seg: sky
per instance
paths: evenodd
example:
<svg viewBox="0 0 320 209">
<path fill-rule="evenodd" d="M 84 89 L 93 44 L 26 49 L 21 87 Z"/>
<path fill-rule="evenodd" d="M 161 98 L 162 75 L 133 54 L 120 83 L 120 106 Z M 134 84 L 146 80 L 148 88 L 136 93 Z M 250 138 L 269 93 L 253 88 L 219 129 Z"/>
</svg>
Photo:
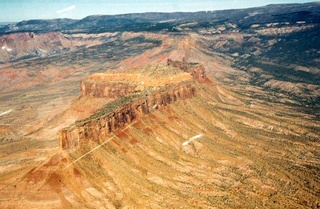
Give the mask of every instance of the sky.
<svg viewBox="0 0 320 209">
<path fill-rule="evenodd" d="M 312 2 L 309 0 L 0 0 L 0 22 L 16 22 L 24 20 L 37 19 L 44 19 L 65 18 L 80 19 L 90 15 L 109 15 L 131 13 L 156 12 L 173 12 L 180 11 L 184 12 L 207 11 L 228 9 L 243 8 L 262 6 L 269 4 L 288 3 L 301 3 Z"/>
</svg>

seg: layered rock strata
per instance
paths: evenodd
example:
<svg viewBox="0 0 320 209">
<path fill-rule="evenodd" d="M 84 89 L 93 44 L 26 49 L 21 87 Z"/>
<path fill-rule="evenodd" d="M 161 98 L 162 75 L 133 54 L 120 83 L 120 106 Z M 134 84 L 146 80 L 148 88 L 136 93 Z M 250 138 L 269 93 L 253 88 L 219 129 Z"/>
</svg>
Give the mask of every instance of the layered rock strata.
<svg viewBox="0 0 320 209">
<path fill-rule="evenodd" d="M 189 63 L 184 60 L 182 61 L 173 61 L 169 59 L 167 65 L 161 64 L 153 66 L 146 66 L 132 69 L 128 72 L 106 73 L 99 73 L 91 75 L 85 80 L 81 82 L 81 92 L 82 96 L 116 98 L 142 91 L 149 88 L 162 87 L 176 83 L 183 82 L 192 79 L 192 77 L 199 82 L 204 82 L 206 78 L 205 69 L 203 65 L 196 63 Z"/>
<path fill-rule="evenodd" d="M 185 72 L 190 73 L 193 77 L 193 78 L 199 82 L 204 82 L 206 79 L 206 74 L 204 66 L 198 63 L 190 63 L 185 61 L 185 59 L 182 60 L 184 61 L 174 61 L 170 59 L 167 60 L 167 65 L 179 68 L 180 69 Z"/>
<path fill-rule="evenodd" d="M 99 73 L 91 75 L 85 80 L 81 82 L 81 88 L 82 96 L 116 98 L 113 102 L 109 103 L 103 108 L 95 114 L 84 120 L 78 121 L 71 126 L 60 131 L 59 135 L 60 147 L 63 149 L 71 149 L 76 148 L 89 140 L 100 141 L 105 140 L 107 135 L 142 116 L 152 111 L 177 101 L 191 97 L 195 94 L 195 90 L 194 79 L 201 82 L 206 79 L 204 68 L 201 64 L 191 63 L 168 60 L 167 65 L 162 64 L 151 66 L 144 66 L 137 68 L 131 69 L 127 72 L 107 73 Z"/>
<path fill-rule="evenodd" d="M 79 147 L 81 144 L 85 143 L 89 140 L 93 140 L 97 141 L 106 139 L 107 135 L 142 116 L 149 113 L 154 110 L 172 103 L 178 100 L 182 100 L 191 97 L 195 94 L 196 89 L 193 80 L 186 81 L 176 84 L 172 84 L 155 92 L 150 95 L 145 92 L 138 94 L 136 99 L 130 99 L 133 97 L 123 97 L 109 104 L 101 111 L 84 121 L 80 121 L 73 125 L 60 131 L 59 136 L 60 147 L 63 149 L 71 149 Z"/>
</svg>

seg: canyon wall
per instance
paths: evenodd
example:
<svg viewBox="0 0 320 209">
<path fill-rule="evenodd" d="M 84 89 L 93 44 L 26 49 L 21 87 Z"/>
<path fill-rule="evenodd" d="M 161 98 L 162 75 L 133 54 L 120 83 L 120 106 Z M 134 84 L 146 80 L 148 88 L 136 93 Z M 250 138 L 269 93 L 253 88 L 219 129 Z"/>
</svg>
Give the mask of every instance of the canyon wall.
<svg viewBox="0 0 320 209">
<path fill-rule="evenodd" d="M 187 81 L 177 84 L 173 84 L 155 92 L 150 95 L 144 95 L 140 98 L 132 100 L 116 108 L 109 112 L 102 114 L 98 117 L 86 120 L 87 121 L 80 122 L 62 130 L 59 134 L 59 141 L 61 149 L 70 149 L 79 147 L 81 144 L 85 143 L 89 140 L 101 141 L 106 139 L 106 138 L 111 132 L 116 130 L 144 115 L 152 111 L 172 103 L 178 100 L 181 100 L 192 97 L 195 93 L 196 89 L 193 81 Z"/>
<path fill-rule="evenodd" d="M 180 69 L 185 72 L 190 73 L 193 77 L 193 78 L 199 82 L 204 82 L 206 79 L 206 74 L 204 66 L 198 63 L 190 63 L 185 61 L 185 59 L 182 60 L 184 61 L 174 61 L 170 59 L 167 60 L 167 65 L 179 68 Z"/>
</svg>

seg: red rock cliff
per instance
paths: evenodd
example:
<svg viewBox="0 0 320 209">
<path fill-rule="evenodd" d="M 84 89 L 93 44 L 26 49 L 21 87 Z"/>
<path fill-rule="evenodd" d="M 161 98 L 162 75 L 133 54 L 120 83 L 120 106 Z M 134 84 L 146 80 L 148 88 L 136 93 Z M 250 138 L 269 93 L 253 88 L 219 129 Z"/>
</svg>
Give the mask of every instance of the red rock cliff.
<svg viewBox="0 0 320 209">
<path fill-rule="evenodd" d="M 186 60 L 180 61 L 174 61 L 168 58 L 167 63 L 170 66 L 176 67 L 180 69 L 185 72 L 189 73 L 192 75 L 194 79 L 200 82 L 204 82 L 206 78 L 206 74 L 204 66 L 198 63 L 191 63 L 184 61 Z"/>
<path fill-rule="evenodd" d="M 110 112 L 102 114 L 98 117 L 81 122 L 64 129 L 59 134 L 60 147 L 63 149 L 69 149 L 76 148 L 89 140 L 105 140 L 108 134 L 117 129 L 156 109 L 160 108 L 176 101 L 192 97 L 195 93 L 194 81 L 186 81 L 177 84 L 173 84 L 164 88 L 164 90 L 155 92 L 150 95 L 146 95 L 141 98 L 130 101 L 116 108 Z"/>
</svg>

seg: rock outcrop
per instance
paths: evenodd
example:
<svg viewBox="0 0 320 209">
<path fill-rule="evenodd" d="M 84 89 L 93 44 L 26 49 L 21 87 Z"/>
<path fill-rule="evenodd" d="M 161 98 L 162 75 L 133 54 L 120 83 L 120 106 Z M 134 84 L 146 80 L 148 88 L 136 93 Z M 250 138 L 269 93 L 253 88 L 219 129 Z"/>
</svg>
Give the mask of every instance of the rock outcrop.
<svg viewBox="0 0 320 209">
<path fill-rule="evenodd" d="M 182 60 L 184 61 L 174 61 L 168 58 L 167 63 L 170 66 L 176 67 L 180 69 L 185 72 L 190 73 L 193 77 L 193 78 L 199 82 L 204 82 L 206 78 L 206 74 L 204 66 L 198 63 L 190 63 L 185 61 L 185 59 Z"/>
<path fill-rule="evenodd" d="M 79 121 L 78 123 L 71 126 L 60 131 L 59 136 L 60 147 L 63 149 L 70 149 L 79 147 L 79 145 L 85 143 L 89 140 L 104 140 L 107 136 L 107 135 L 123 126 L 152 111 L 172 103 L 178 100 L 182 100 L 193 96 L 196 91 L 193 80 L 175 84 L 173 84 L 155 92 L 151 95 L 145 95 L 141 94 L 137 99 L 132 99 L 129 97 L 122 97 L 109 104 L 99 112 L 91 117 L 84 121 Z"/>
<path fill-rule="evenodd" d="M 127 72 L 116 72 L 99 73 L 88 76 L 87 79 L 81 82 L 81 92 L 82 96 L 97 97 L 117 98 L 131 94 L 136 92 L 140 92 L 147 89 L 151 89 L 159 87 L 164 87 L 169 85 L 186 81 L 192 80 L 192 76 L 191 76 L 193 71 L 197 71 L 198 68 L 194 68 L 181 71 L 181 68 L 171 65 L 158 64 L 160 65 L 148 66 L 144 66 L 132 69 Z"/>
<path fill-rule="evenodd" d="M 205 71 L 202 65 L 195 63 L 191 63 L 168 60 L 168 65 L 162 64 L 150 66 L 142 66 L 138 68 L 131 69 L 127 72 L 117 72 L 99 73 L 91 75 L 85 80 L 81 82 L 81 86 L 82 96 L 95 97 L 101 97 L 114 98 L 115 100 L 109 103 L 95 114 L 84 120 L 78 121 L 73 125 L 60 131 L 59 135 L 60 147 L 63 149 L 71 149 L 76 148 L 89 140 L 100 141 L 105 140 L 107 135 L 123 126 L 152 111 L 172 103 L 178 100 L 182 100 L 191 97 L 195 94 L 195 80 L 201 82 L 206 79 Z"/>
</svg>

